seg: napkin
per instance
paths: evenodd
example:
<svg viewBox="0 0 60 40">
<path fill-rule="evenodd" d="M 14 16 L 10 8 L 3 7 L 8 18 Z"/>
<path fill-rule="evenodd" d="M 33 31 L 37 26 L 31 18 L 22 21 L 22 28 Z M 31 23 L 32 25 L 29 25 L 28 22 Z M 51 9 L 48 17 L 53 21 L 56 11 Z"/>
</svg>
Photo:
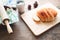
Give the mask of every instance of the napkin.
<svg viewBox="0 0 60 40">
<path fill-rule="evenodd" d="M 16 11 L 12 9 L 10 9 L 6 10 L 6 11 L 9 18 L 9 24 L 11 24 L 19 21 L 18 16 L 18 11 Z M 0 24 L 3 24 L 1 16 L 0 17 Z"/>
</svg>

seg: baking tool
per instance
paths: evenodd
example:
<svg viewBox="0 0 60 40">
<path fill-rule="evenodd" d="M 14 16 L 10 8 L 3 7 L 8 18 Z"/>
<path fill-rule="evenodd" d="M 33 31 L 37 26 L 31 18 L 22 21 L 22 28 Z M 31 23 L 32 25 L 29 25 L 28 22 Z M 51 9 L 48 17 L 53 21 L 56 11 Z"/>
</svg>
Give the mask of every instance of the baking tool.
<svg viewBox="0 0 60 40">
<path fill-rule="evenodd" d="M 5 10 L 3 5 L 1 3 L 0 5 L 0 15 L 2 19 L 2 21 L 7 27 L 8 34 L 9 33 L 13 33 L 13 31 L 9 24 L 9 18 Z"/>
</svg>

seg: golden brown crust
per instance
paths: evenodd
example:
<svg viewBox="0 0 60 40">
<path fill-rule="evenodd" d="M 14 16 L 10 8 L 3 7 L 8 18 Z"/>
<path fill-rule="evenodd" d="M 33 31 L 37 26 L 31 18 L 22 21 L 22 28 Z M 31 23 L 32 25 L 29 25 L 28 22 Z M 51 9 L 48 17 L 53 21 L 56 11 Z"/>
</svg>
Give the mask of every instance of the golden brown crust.
<svg viewBox="0 0 60 40">
<path fill-rule="evenodd" d="M 46 8 L 46 12 L 47 16 L 48 16 L 47 21 L 51 21 L 50 18 L 51 20 L 51 15 L 50 14 L 47 10 Z"/>
<path fill-rule="evenodd" d="M 42 20 L 40 21 L 45 21 L 44 17 L 45 19 L 44 14 L 44 10 L 43 13 L 41 9 L 40 11 L 36 12 L 38 13 L 37 16 Z"/>
<path fill-rule="evenodd" d="M 47 13 L 46 8 L 43 9 L 44 11 L 46 21 L 48 21 L 48 17 L 49 17 Z"/>
<path fill-rule="evenodd" d="M 55 18 L 57 14 L 57 12 L 56 11 L 50 8 L 48 8 L 52 13 L 54 16 Z"/>
<path fill-rule="evenodd" d="M 48 21 L 50 21 L 54 20 L 54 16 L 50 9 L 48 7 L 47 11 L 50 16 L 50 20 Z M 53 11 L 53 10 L 52 9 L 52 11 Z"/>
<path fill-rule="evenodd" d="M 57 14 L 57 12 L 51 8 L 44 8 L 42 9 L 38 11 L 37 10 L 37 15 L 40 19 L 41 21 L 45 22 L 46 21 L 50 21 L 54 20 Z"/>
</svg>

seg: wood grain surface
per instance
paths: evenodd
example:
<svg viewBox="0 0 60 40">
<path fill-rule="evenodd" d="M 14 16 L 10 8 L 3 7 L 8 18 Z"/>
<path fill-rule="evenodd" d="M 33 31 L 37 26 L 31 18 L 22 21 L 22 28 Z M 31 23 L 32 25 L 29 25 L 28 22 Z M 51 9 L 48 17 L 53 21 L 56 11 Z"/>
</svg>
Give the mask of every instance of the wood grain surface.
<svg viewBox="0 0 60 40">
<path fill-rule="evenodd" d="M 28 26 L 35 36 L 37 36 L 43 33 L 49 29 L 53 27 L 60 22 L 60 13 L 59 9 L 55 7 L 55 6 L 50 3 L 47 3 L 42 6 L 37 7 L 37 8 L 30 11 L 26 12 L 23 14 L 21 16 L 24 21 Z M 57 16 L 55 20 L 51 22 L 47 22 L 43 23 L 44 22 L 37 23 L 33 21 L 34 14 L 35 16 L 38 9 L 39 10 L 43 8 L 51 8 L 57 11 Z"/>
</svg>

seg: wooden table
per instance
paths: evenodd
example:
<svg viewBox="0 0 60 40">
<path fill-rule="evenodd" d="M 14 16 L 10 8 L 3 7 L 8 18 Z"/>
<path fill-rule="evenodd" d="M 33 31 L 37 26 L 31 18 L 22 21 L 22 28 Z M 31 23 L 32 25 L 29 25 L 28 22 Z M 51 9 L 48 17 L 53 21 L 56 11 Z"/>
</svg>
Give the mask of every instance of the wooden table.
<svg viewBox="0 0 60 40">
<path fill-rule="evenodd" d="M 21 18 L 19 16 L 19 22 L 12 24 L 11 26 L 14 32 L 13 34 L 8 34 L 7 29 L 6 31 L 6 26 L 0 25 L 0 40 L 60 40 L 60 23 L 56 25 L 56 26 L 51 29 L 47 31 L 41 35 L 37 37 L 33 35 L 31 31 L 28 29 L 27 25 L 23 22 Z"/>
<path fill-rule="evenodd" d="M 33 35 L 29 28 L 27 26 L 23 21 L 20 16 L 19 14 L 19 22 L 12 24 L 11 26 L 14 32 L 13 34 L 8 34 L 7 29 L 6 31 L 6 26 L 0 25 L 0 40 L 60 40 L 60 23 L 56 25 L 52 28 L 41 35 L 37 37 Z"/>
</svg>

